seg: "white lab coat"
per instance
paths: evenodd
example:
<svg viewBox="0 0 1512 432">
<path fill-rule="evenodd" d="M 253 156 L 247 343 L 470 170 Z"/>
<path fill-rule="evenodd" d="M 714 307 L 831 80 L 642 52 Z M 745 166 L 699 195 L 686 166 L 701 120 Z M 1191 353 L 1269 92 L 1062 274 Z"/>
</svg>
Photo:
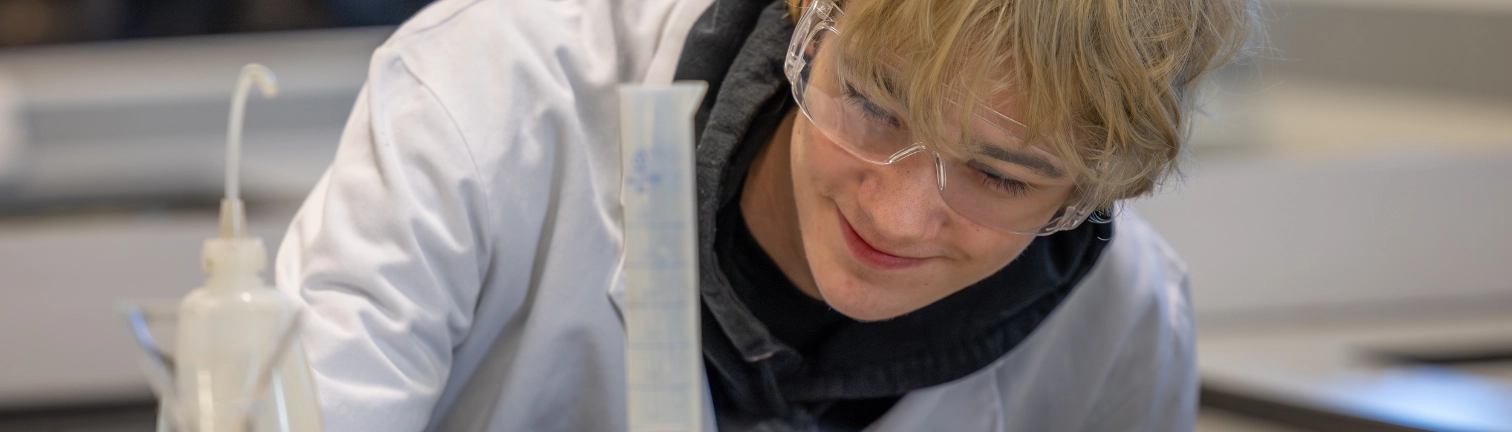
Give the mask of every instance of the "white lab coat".
<svg viewBox="0 0 1512 432">
<path fill-rule="evenodd" d="M 276 278 L 279 289 L 310 308 L 301 337 L 312 365 L 328 431 L 621 431 L 627 429 L 624 375 L 624 329 L 616 304 L 620 296 L 619 160 L 613 97 L 617 83 L 669 82 L 688 30 L 710 0 L 441 0 L 408 21 L 373 55 L 367 82 L 356 103 L 333 163 L 298 212 L 277 255 Z M 909 393 L 868 430 L 880 431 L 1190 431 L 1196 400 L 1194 343 L 1184 264 L 1146 223 L 1126 214 L 1098 264 L 1028 339 L 995 363 L 962 379 Z"/>
</svg>

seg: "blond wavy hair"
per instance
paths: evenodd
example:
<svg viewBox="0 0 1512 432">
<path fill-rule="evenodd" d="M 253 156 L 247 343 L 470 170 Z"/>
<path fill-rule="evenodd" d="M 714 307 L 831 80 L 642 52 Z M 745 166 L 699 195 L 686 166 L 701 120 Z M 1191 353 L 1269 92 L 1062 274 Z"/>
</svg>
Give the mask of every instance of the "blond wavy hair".
<svg viewBox="0 0 1512 432">
<path fill-rule="evenodd" d="M 839 39 L 860 89 L 871 95 L 887 95 L 908 109 L 907 122 L 921 138 L 960 143 L 970 116 L 951 115 L 947 106 L 973 106 L 1005 91 L 1015 91 L 1026 114 L 1017 120 L 1029 128 L 1025 140 L 1057 154 L 1078 178 L 1072 201 L 1108 210 L 1118 200 L 1146 194 L 1175 172 L 1187 138 L 1201 77 L 1257 47 L 1262 33 L 1256 0 L 877 0 L 842 2 L 845 16 Z M 790 12 L 798 17 L 800 0 L 789 0 Z M 910 66 L 895 69 L 883 65 L 896 63 Z"/>
</svg>

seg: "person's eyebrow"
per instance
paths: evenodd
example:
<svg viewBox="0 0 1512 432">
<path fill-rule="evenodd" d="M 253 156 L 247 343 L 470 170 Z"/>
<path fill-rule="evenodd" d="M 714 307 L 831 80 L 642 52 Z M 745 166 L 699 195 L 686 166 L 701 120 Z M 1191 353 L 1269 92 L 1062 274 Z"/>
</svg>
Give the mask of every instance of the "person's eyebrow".
<svg viewBox="0 0 1512 432">
<path fill-rule="evenodd" d="M 891 75 L 885 74 L 880 77 L 879 83 L 883 90 L 888 96 L 898 100 L 905 100 L 903 95 L 901 86 L 896 82 Z M 857 63 L 853 57 L 843 52 L 838 55 L 840 63 L 848 70 L 855 70 Z"/>
<path fill-rule="evenodd" d="M 994 144 L 980 142 L 975 145 L 981 154 L 1006 162 L 1023 166 L 1049 178 L 1056 179 L 1063 177 L 1065 173 L 1045 158 L 1026 151 L 1006 149 Z"/>
</svg>

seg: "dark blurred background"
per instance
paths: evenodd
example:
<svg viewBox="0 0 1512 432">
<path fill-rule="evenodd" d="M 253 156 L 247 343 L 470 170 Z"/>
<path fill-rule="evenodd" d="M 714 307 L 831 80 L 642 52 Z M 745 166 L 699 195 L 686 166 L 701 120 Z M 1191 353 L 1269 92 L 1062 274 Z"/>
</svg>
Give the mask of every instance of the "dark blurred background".
<svg viewBox="0 0 1512 432">
<path fill-rule="evenodd" d="M 427 4 L 428 0 L 0 0 L 0 47 L 9 47 L 138 38 L 181 36 L 397 24 Z"/>
</svg>

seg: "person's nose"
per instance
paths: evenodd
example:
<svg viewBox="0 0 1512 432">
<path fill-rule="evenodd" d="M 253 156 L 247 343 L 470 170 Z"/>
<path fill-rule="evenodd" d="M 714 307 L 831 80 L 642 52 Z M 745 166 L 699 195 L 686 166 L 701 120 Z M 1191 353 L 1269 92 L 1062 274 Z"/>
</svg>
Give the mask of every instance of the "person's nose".
<svg viewBox="0 0 1512 432">
<path fill-rule="evenodd" d="M 857 199 L 862 211 L 868 215 L 872 225 L 872 230 L 889 241 L 905 244 L 927 241 L 936 237 L 949 218 L 949 212 L 938 191 L 938 180 L 937 159 L 930 151 L 922 151 L 887 165 L 876 166 L 864 179 L 858 191 Z"/>
</svg>

